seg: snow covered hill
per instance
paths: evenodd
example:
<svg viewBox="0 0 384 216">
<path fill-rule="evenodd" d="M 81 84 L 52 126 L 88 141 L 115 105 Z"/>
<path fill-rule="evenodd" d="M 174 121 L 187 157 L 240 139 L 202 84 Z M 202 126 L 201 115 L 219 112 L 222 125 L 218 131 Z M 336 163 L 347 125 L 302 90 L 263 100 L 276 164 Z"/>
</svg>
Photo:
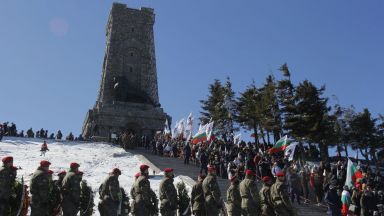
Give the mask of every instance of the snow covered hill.
<svg viewBox="0 0 384 216">
<path fill-rule="evenodd" d="M 142 163 L 137 156 L 131 154 L 118 147 L 105 143 L 74 142 L 47 140 L 49 150 L 45 156 L 40 156 L 40 147 L 43 141 L 42 139 L 36 139 L 12 137 L 4 137 L 0 144 L 0 158 L 7 156 L 14 156 L 14 165 L 22 168 L 18 170 L 18 178 L 24 177 L 28 186 L 30 179 L 37 168 L 41 160 L 49 160 L 52 164 L 50 168 L 55 172 L 54 179 L 57 179 L 57 173 L 61 170 L 67 171 L 71 162 L 76 162 L 80 164 L 80 170 L 84 172 L 84 178 L 93 189 L 95 196 L 95 203 L 96 207 L 99 200 L 98 193 L 99 186 L 113 168 L 117 167 L 122 170 L 122 174 L 119 178 L 120 184 L 128 193 L 133 182 L 135 173 L 139 172 L 139 167 Z M 152 189 L 157 193 L 162 176 L 157 176 L 150 179 Z M 96 208 L 94 215 L 100 215 Z M 180 180 L 176 177 L 175 183 Z M 150 168 L 150 173 L 153 173 Z"/>
</svg>

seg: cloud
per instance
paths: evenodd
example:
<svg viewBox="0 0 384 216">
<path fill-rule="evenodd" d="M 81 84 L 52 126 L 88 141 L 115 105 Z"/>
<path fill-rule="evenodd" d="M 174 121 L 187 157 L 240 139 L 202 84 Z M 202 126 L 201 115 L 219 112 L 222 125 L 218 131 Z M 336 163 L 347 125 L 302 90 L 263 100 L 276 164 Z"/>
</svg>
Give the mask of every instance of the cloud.
<svg viewBox="0 0 384 216">
<path fill-rule="evenodd" d="M 51 32 L 55 35 L 60 37 L 64 36 L 68 33 L 69 29 L 69 25 L 67 21 L 64 19 L 59 17 L 55 17 L 50 20 L 49 27 Z"/>
</svg>

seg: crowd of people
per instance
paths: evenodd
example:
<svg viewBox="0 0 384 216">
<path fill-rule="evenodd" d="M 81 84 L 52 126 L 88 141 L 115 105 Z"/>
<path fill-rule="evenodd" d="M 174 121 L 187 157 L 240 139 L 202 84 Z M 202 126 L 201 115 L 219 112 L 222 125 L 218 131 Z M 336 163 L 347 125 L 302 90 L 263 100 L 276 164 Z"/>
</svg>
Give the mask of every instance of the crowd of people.
<svg viewBox="0 0 384 216">
<path fill-rule="evenodd" d="M 32 128 L 29 128 L 24 134 L 24 130 L 18 131 L 15 123 L 3 122 L 5 123 L 0 124 L 0 142 L 4 136 L 17 137 L 35 138 L 50 139 L 62 140 L 63 139 L 63 135 L 61 131 L 62 130 L 58 130 L 56 134 L 52 133 L 49 134 L 48 131 L 43 128 L 34 132 Z M 70 132 L 65 138 L 65 140 L 72 141 L 83 141 L 84 139 L 81 134 L 77 137 L 76 137 Z"/>
<path fill-rule="evenodd" d="M 222 141 L 218 140 L 211 142 L 201 142 L 196 144 L 180 139 L 170 139 L 165 136 L 159 135 L 154 138 L 150 143 L 151 147 L 151 152 L 160 156 L 169 157 L 182 158 L 185 164 L 189 164 L 189 161 L 200 167 L 200 173 L 204 175 L 208 173 L 207 167 L 213 166 L 217 172 L 217 176 L 230 180 L 237 179 L 241 181 L 247 178 L 247 171 L 252 171 L 255 175 L 254 179 L 263 182 L 266 177 L 273 182 L 277 182 L 279 173 L 283 172 L 286 178 L 284 184 L 289 194 L 290 202 L 305 203 L 314 203 L 319 206 L 327 207 L 329 215 L 365 215 L 383 214 L 383 192 L 384 188 L 383 177 L 379 169 L 374 170 L 372 167 L 361 161 L 358 162 L 358 168 L 362 173 L 362 178 L 355 180 L 355 184 L 349 187 L 345 185 L 347 172 L 347 158 L 339 157 L 335 158 L 335 162 L 327 162 L 328 160 L 321 161 L 319 157 L 319 151 L 313 146 L 307 146 L 297 150 L 295 160 L 289 161 L 284 156 L 284 152 L 273 154 L 265 153 L 264 149 L 270 148 L 272 146 L 261 146 L 261 150 L 257 151 L 254 144 L 241 142 L 238 146 L 231 141 Z M 271 194 L 272 201 L 275 195 Z"/>
</svg>

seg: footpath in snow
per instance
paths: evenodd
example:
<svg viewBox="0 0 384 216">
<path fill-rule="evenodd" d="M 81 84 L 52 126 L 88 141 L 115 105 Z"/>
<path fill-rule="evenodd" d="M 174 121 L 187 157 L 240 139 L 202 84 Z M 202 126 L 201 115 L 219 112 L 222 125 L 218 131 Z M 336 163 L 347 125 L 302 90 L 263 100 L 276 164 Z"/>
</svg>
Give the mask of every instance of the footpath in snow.
<svg viewBox="0 0 384 216">
<path fill-rule="evenodd" d="M 94 215 L 100 215 L 96 208 L 99 201 L 98 189 L 100 185 L 112 169 L 116 167 L 122 170 L 122 174 L 119 178 L 120 185 L 128 194 L 134 181 L 134 175 L 139 171 L 139 167 L 142 163 L 138 157 L 120 148 L 107 143 L 75 142 L 47 140 L 49 151 L 46 152 L 45 156 L 40 156 L 40 149 L 43 139 L 37 139 L 13 137 L 4 137 L 0 144 L 0 158 L 7 156 L 14 156 L 14 166 L 20 167 L 17 177 L 20 179 L 24 175 L 25 184 L 29 185 L 30 179 L 37 168 L 41 160 L 47 160 L 52 163 L 50 168 L 54 173 L 54 179 L 57 179 L 57 173 L 62 170 L 68 171 L 70 162 L 76 162 L 80 164 L 80 170 L 84 172 L 83 179 L 87 181 L 88 185 L 91 186 L 95 197 L 95 210 Z M 163 176 L 156 176 L 150 179 L 152 189 L 158 194 L 159 184 Z M 175 184 L 180 180 L 177 176 Z M 148 173 L 152 174 L 151 168 Z"/>
</svg>

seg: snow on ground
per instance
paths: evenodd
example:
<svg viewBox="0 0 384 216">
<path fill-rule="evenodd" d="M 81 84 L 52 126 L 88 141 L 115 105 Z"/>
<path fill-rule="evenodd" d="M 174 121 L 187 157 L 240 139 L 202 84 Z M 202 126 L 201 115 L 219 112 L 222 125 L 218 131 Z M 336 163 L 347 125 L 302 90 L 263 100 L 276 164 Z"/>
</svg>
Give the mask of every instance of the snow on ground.
<svg viewBox="0 0 384 216">
<path fill-rule="evenodd" d="M 75 142 L 47 140 L 49 150 L 45 156 L 40 156 L 40 149 L 43 139 L 36 139 L 12 137 L 4 137 L 0 144 L 0 158 L 7 156 L 14 156 L 14 165 L 22 168 L 18 170 L 18 178 L 23 177 L 28 186 L 30 179 L 37 168 L 41 160 L 47 160 L 52 163 L 50 169 L 55 172 L 54 179 L 57 179 L 57 173 L 61 170 L 68 170 L 70 162 L 76 162 L 80 164 L 80 170 L 84 172 L 83 178 L 91 186 L 95 196 L 95 211 L 94 215 L 99 215 L 97 208 L 97 204 L 99 200 L 98 189 L 100 185 L 113 168 L 117 167 L 122 170 L 122 174 L 119 178 L 120 185 L 129 193 L 132 184 L 134 180 L 134 175 L 139 171 L 139 167 L 142 163 L 136 156 L 118 147 L 105 143 Z M 157 176 L 150 179 L 152 189 L 157 193 L 162 176 Z M 175 185 L 181 179 L 175 178 Z M 152 173 L 151 168 L 148 173 Z"/>
</svg>

